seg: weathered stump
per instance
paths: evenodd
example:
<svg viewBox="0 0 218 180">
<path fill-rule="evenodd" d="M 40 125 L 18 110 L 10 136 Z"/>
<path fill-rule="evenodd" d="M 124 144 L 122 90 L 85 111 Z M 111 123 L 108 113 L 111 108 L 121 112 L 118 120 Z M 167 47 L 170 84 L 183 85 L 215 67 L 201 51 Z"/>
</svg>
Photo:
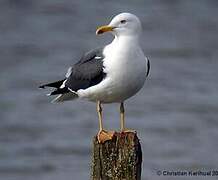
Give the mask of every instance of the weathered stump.
<svg viewBox="0 0 218 180">
<path fill-rule="evenodd" d="M 137 133 L 130 132 L 126 133 L 115 133 L 113 139 L 102 144 L 99 144 L 96 135 L 93 140 L 92 161 L 91 180 L 141 180 L 141 169 L 142 157 L 141 146 L 138 138 L 136 134 Z"/>
</svg>

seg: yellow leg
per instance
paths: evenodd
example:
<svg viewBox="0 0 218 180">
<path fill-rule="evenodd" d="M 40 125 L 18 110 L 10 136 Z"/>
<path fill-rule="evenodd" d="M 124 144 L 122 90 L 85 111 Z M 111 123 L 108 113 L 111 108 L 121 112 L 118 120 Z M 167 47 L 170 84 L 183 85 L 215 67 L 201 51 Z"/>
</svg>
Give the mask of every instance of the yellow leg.
<svg viewBox="0 0 218 180">
<path fill-rule="evenodd" d="M 127 132 L 125 133 L 131 132 L 135 133 L 136 131 L 135 130 L 127 129 L 125 127 L 125 112 L 124 105 L 123 101 L 120 105 L 120 118 L 121 132 Z"/>
<path fill-rule="evenodd" d="M 98 140 L 99 143 L 103 143 L 108 140 L 111 140 L 112 139 L 115 132 L 111 131 L 107 131 L 103 129 L 102 113 L 102 111 L 101 102 L 99 101 L 97 101 L 97 110 L 99 121 L 99 131 L 97 136 Z"/>
<path fill-rule="evenodd" d="M 120 105 L 120 119 L 121 131 L 124 131 L 125 129 L 125 112 L 124 105 L 123 101 Z"/>
<path fill-rule="evenodd" d="M 97 110 L 99 121 L 99 131 L 102 131 L 103 129 L 102 115 L 102 111 L 101 102 L 99 101 L 97 101 Z"/>
</svg>

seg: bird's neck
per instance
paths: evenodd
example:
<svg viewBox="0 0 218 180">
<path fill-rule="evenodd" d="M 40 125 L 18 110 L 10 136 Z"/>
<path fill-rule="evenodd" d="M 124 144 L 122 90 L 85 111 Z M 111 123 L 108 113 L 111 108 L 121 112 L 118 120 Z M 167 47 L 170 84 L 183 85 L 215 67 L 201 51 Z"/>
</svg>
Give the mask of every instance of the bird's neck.
<svg viewBox="0 0 218 180">
<path fill-rule="evenodd" d="M 130 36 L 124 35 L 122 36 L 115 36 L 114 41 L 113 39 L 112 44 L 118 44 L 118 45 L 120 44 L 137 45 L 139 44 L 139 37 L 137 36 Z"/>
</svg>

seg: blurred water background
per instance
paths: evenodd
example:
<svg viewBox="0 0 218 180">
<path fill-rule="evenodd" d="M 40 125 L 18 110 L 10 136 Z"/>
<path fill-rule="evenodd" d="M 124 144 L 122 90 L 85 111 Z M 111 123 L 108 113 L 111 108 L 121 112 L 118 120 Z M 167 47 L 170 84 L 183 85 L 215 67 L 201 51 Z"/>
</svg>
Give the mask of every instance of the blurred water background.
<svg viewBox="0 0 218 180">
<path fill-rule="evenodd" d="M 218 79 L 218 0 L 164 0 L 135 0 L 108 1 L 98 0 L 87 1 L 53 0 L 0 0 L 0 90 L 1 94 L 0 107 L 0 180 L 55 180 L 66 179 L 85 180 L 89 179 L 90 165 L 91 139 L 98 131 L 98 122 L 94 103 L 83 101 L 75 101 L 57 105 L 49 103 L 50 99 L 45 96 L 45 92 L 37 89 L 39 84 L 59 79 L 63 77 L 69 65 L 74 64 L 86 51 L 110 42 L 113 38 L 108 34 L 96 37 L 95 33 L 96 27 L 109 22 L 111 17 L 121 12 L 129 11 L 137 15 L 141 19 L 143 26 L 142 46 L 145 53 L 151 60 L 151 73 L 149 78 L 141 92 L 126 103 L 127 121 L 127 126 L 138 131 L 143 150 L 143 180 L 175 179 L 179 177 L 164 177 L 155 175 L 157 170 L 218 170 Z M 104 105 L 104 124 L 109 129 L 119 129 L 118 104 Z M 179 179 L 202 179 L 202 177 L 183 177 Z M 210 177 L 212 180 L 218 177 Z"/>
</svg>

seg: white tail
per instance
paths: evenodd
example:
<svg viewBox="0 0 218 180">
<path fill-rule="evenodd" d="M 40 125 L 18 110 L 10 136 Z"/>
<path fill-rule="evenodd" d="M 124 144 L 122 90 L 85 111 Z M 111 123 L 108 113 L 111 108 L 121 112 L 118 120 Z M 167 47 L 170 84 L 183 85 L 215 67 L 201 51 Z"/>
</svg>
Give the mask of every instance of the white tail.
<svg viewBox="0 0 218 180">
<path fill-rule="evenodd" d="M 63 94 L 62 94 L 58 96 L 54 99 L 53 98 L 52 103 L 59 103 L 65 101 L 73 100 L 79 97 L 78 96 L 78 95 L 74 93 L 70 92 L 69 93 Z"/>
</svg>

